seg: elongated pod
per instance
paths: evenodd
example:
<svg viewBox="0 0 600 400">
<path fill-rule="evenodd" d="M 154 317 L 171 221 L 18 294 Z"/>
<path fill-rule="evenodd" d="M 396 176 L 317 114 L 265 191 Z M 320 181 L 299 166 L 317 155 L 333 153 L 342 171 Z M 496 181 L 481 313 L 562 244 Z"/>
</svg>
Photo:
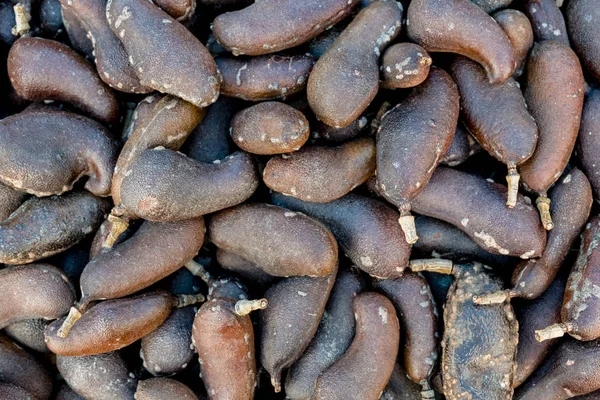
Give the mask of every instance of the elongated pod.
<svg viewBox="0 0 600 400">
<path fill-rule="evenodd" d="M 423 84 L 414 89 L 409 97 L 383 116 L 377 135 L 377 181 L 384 197 L 399 208 L 400 214 L 399 222 L 405 234 L 406 241 L 411 244 L 418 240 L 414 225 L 414 218 L 410 213 L 412 200 L 427 184 L 435 168 L 452 143 L 459 115 L 459 96 L 456 86 L 448 74 L 440 69 L 432 68 L 428 77 Z"/>
<path fill-rule="evenodd" d="M 568 3 L 565 11 L 568 31 L 573 47 L 580 58 L 587 71 L 589 71 L 596 80 L 600 79 L 600 46 L 595 38 L 598 36 L 599 30 L 597 22 L 600 17 L 600 11 L 595 2 L 588 0 Z"/>
<path fill-rule="evenodd" d="M 27 194 L 16 190 L 9 187 L 5 185 L 0 183 L 0 222 L 3 221 L 11 215 L 23 202 L 27 198 Z"/>
<path fill-rule="evenodd" d="M 585 100 L 578 139 L 577 155 L 582 168 L 591 183 L 594 193 L 596 199 L 600 198 L 600 163 L 596 162 L 597 156 L 597 152 L 600 148 L 600 90 L 591 90 L 587 95 Z"/>
<path fill-rule="evenodd" d="M 565 18 L 557 2 L 550 0 L 529 0 L 525 2 L 525 11 L 530 20 L 536 40 L 539 42 L 547 40 L 552 40 L 569 45 L 569 38 L 565 24 Z"/>
<path fill-rule="evenodd" d="M 198 398 L 190 388 L 184 384 L 174 379 L 166 378 L 151 378 L 145 380 L 139 381 L 134 397 L 137 400 L 161 400 L 165 399 L 178 400 L 197 400 Z"/>
<path fill-rule="evenodd" d="M 38 352 L 45 353 L 49 352 L 44 340 L 44 333 L 45 327 L 49 324 L 48 320 L 41 318 L 35 319 L 28 319 L 13 323 L 7 326 L 4 330 L 5 334 L 18 344 L 24 347 Z"/>
<path fill-rule="evenodd" d="M 510 41 L 513 47 L 515 53 L 516 67 L 514 77 L 518 77 L 522 74 L 529 51 L 533 45 L 534 37 L 532 26 L 527 16 L 520 11 L 512 9 L 506 9 L 494 13 L 493 17 L 502 28 Z"/>
</svg>

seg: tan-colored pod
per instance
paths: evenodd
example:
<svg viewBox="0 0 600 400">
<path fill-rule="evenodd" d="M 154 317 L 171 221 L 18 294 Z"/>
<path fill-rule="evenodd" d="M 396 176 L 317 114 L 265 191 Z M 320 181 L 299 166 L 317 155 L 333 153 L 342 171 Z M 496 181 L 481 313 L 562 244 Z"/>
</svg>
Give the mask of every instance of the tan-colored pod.
<svg viewBox="0 0 600 400">
<path fill-rule="evenodd" d="M 4 221 L 7 218 L 20 206 L 27 197 L 27 194 L 13 189 L 5 185 L 0 183 L 0 222 Z"/>
<path fill-rule="evenodd" d="M 512 76 L 516 67 L 515 53 L 512 45 L 505 33 L 495 20 L 482 9 L 469 0 L 415 0 L 410 3 L 407 13 L 407 35 L 414 42 L 422 46 L 429 52 L 445 52 L 456 53 L 467 57 L 481 64 L 486 70 L 490 83 L 502 82 Z"/>
<path fill-rule="evenodd" d="M 504 31 L 511 43 L 515 53 L 516 67 L 514 75 L 516 78 L 522 74 L 529 51 L 533 45 L 534 36 L 532 27 L 530 22 L 526 15 L 517 10 L 511 9 L 506 9 L 493 14 L 493 17 Z"/>
<path fill-rule="evenodd" d="M 98 120 L 109 123 L 116 123 L 119 119 L 119 105 L 116 97 L 111 89 L 102 82 L 94 68 L 81 56 L 64 44 L 47 39 L 24 37 L 16 41 L 11 48 L 8 56 L 7 67 L 10 80 L 18 95 L 28 100 L 36 101 L 55 100 L 67 102 L 72 104 L 83 111 L 88 115 Z"/>
<path fill-rule="evenodd" d="M 140 155 L 130 168 L 130 174 L 123 179 L 121 191 L 121 200 L 128 214 L 149 220 L 166 222 L 193 218 L 237 205 L 250 197 L 258 186 L 258 180 L 255 166 L 251 156 L 243 152 L 236 152 L 223 159 L 208 163 L 197 162 L 180 153 L 162 148 L 155 148 Z"/>
<path fill-rule="evenodd" d="M 140 80 L 141 84 L 150 88 L 179 97 L 199 107 L 205 107 L 216 101 L 219 93 L 220 76 L 213 58 L 201 42 L 186 28 L 151 2 L 143 0 L 108 0 L 106 7 L 107 19 L 112 30 L 119 37 Z"/>
<path fill-rule="evenodd" d="M 138 381 L 137 389 L 134 395 L 135 400 L 197 400 L 198 398 L 190 388 L 184 384 L 176 380 L 168 378 L 151 378 L 149 379 Z"/>
<path fill-rule="evenodd" d="M 306 147 L 294 153 L 271 158 L 264 169 L 263 174 L 263 181 L 270 189 L 305 201 L 316 202 L 328 202 L 342 197 L 367 180 L 375 171 L 375 144 L 372 138 L 361 138 L 334 147 L 316 146 Z"/>
<path fill-rule="evenodd" d="M 69 191 L 78 180 L 84 176 L 88 177 L 85 188 L 96 195 L 105 196 L 109 194 L 112 174 L 117 155 L 117 143 L 110 137 L 110 133 L 96 121 L 69 112 L 45 109 L 37 109 L 13 115 L 0 121 L 0 182 L 21 191 L 40 196 L 59 194 Z"/>
<path fill-rule="evenodd" d="M 270 55 L 254 57 L 220 57 L 215 60 L 223 79 L 220 90 L 223 96 L 237 97 L 244 100 L 255 101 L 285 98 L 304 90 L 310 72 L 315 62 L 312 56 L 304 54 L 291 56 L 275 55 Z"/>
<path fill-rule="evenodd" d="M 294 0 L 265 0 L 251 5 L 241 10 L 222 14 L 215 19 L 212 26 L 213 33 L 220 44 L 235 55 L 259 55 L 271 53 L 299 45 L 313 38 L 350 14 L 353 9 L 359 2 L 358 0 L 307 0 L 299 2 Z"/>
<path fill-rule="evenodd" d="M 227 251 L 232 252 L 255 264 L 268 274 L 282 277 L 302 275 L 315 276 L 323 276 L 331 274 L 337 266 L 338 256 L 337 243 L 332 233 L 321 223 L 303 214 L 268 204 L 248 204 L 225 210 L 211 217 L 208 222 L 208 237 L 217 246 Z"/>
<path fill-rule="evenodd" d="M 376 400 L 384 390 L 393 371 L 399 347 L 400 333 L 399 322 L 393 305 L 387 298 L 379 294 L 370 292 L 359 294 L 354 301 L 354 308 L 356 323 L 356 332 L 351 345 L 344 355 L 323 372 L 317 379 L 314 400 L 356 399 Z"/>
<path fill-rule="evenodd" d="M 407 88 L 416 86 L 423 82 L 428 76 L 432 60 L 427 51 L 417 44 L 411 43 L 399 43 L 393 45 L 386 49 L 382 57 L 380 70 L 381 69 L 382 76 L 381 87 L 388 89 Z"/>
<path fill-rule="evenodd" d="M 300 149 L 309 138 L 309 123 L 303 113 L 286 104 L 277 102 L 263 102 L 243 110 L 236 114 L 231 122 L 231 136 L 236 145 L 244 151 L 255 154 L 266 155 L 289 153 Z"/>
<path fill-rule="evenodd" d="M 581 65 L 577 56 L 569 46 L 555 41 L 544 41 L 535 44 L 529 56 L 527 67 L 525 97 L 529 111 L 537 123 L 539 131 L 538 142 L 533 156 L 521 166 L 520 171 L 524 187 L 540 195 L 536 201 L 545 229 L 550 230 L 553 226 L 549 210 L 550 201 L 547 196 L 548 189 L 558 180 L 565 168 L 573 151 L 578 134 L 584 101 L 584 79 Z"/>
<path fill-rule="evenodd" d="M 108 211 L 109 203 L 86 192 L 74 192 L 59 196 L 55 196 L 47 198 L 31 198 L 24 203 L 7 219 L 0 224 L 0 263 L 15 264 L 26 264 L 62 252 L 82 240 L 97 228 Z"/>
<path fill-rule="evenodd" d="M 379 88 L 379 58 L 383 50 L 400 32 L 403 11 L 401 3 L 394 1 L 377 1 L 362 10 L 319 59 L 309 77 L 307 88 L 308 101 L 316 117 L 328 125 L 339 128 L 347 126 L 359 117 L 375 97 Z"/>
</svg>

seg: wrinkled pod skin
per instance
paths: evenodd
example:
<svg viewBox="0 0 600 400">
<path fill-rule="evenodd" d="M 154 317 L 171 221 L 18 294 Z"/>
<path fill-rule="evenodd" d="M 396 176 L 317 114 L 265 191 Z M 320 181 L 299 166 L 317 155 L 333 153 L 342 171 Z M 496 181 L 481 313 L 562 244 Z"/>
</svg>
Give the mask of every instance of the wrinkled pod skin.
<svg viewBox="0 0 600 400">
<path fill-rule="evenodd" d="M 583 171 L 585 172 L 591 183 L 596 200 L 600 198 L 600 163 L 596 162 L 597 155 L 600 150 L 600 90 L 593 89 L 586 95 L 578 138 L 577 155 Z"/>
<path fill-rule="evenodd" d="M 432 68 L 425 82 L 413 90 L 405 100 L 384 115 L 377 133 L 377 182 L 384 197 L 401 211 L 399 222 L 404 232 L 407 242 L 411 244 L 416 242 L 418 238 L 414 225 L 414 218 L 410 213 L 412 199 L 420 193 L 427 184 L 439 162 L 451 145 L 457 125 L 459 113 L 459 95 L 455 84 L 447 73 L 437 68 Z"/>
<path fill-rule="evenodd" d="M 594 1 L 586 0 L 581 1 L 573 1 L 568 3 L 566 9 L 566 15 L 568 32 L 574 49 L 578 55 L 586 69 L 591 73 L 596 80 L 600 80 L 600 46 L 597 40 L 599 29 L 597 22 L 600 16 L 598 6 Z"/>
<path fill-rule="evenodd" d="M 382 79 L 380 84 L 382 88 L 390 89 L 414 87 L 422 83 L 427 77 L 429 73 L 432 60 L 427 51 L 417 44 L 411 43 L 397 43 L 386 49 L 382 57 L 381 62 Z"/>
<path fill-rule="evenodd" d="M 511 43 L 515 52 L 516 68 L 513 77 L 518 77 L 522 74 L 529 51 L 533 45 L 534 37 L 532 26 L 527 16 L 520 11 L 512 9 L 506 9 L 494 13 L 493 17 L 504 31 Z"/>
<path fill-rule="evenodd" d="M 190 388 L 184 384 L 174 379 L 166 378 L 152 378 L 139 381 L 134 397 L 137 400 L 161 400 L 165 399 L 176 400 L 198 400 L 198 398 Z"/>
<path fill-rule="evenodd" d="M 0 183 L 0 222 L 3 221 L 11 215 L 23 202 L 27 198 L 27 194 L 13 189 L 5 185 Z"/>
</svg>

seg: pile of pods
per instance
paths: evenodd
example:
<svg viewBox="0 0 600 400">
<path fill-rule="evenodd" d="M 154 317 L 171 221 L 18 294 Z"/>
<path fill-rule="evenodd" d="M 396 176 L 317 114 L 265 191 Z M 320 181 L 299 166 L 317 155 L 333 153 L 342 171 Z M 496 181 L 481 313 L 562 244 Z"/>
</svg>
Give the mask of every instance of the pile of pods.
<svg viewBox="0 0 600 400">
<path fill-rule="evenodd" d="M 523 400 L 600 399 L 600 208 L 593 202 L 600 197 L 600 0 L 322 0 L 4 0 L 0 2 L 0 362 L 0 400 L 244 400 L 261 399 L 320 400 Z"/>
</svg>

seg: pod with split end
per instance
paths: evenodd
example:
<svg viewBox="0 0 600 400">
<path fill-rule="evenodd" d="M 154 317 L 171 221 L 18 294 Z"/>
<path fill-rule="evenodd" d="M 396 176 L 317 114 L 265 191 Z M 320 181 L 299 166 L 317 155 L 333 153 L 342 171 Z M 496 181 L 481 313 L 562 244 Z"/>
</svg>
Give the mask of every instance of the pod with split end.
<svg viewBox="0 0 600 400">
<path fill-rule="evenodd" d="M 551 0 L 529 0 L 525 2 L 525 12 L 530 20 L 534 35 L 537 42 L 548 40 L 553 40 L 569 46 L 569 37 L 567 34 L 567 30 L 563 13 L 559 6 L 558 2 Z"/>
<path fill-rule="evenodd" d="M 565 12 L 569 37 L 576 52 L 580 58 L 587 71 L 589 71 L 596 80 L 600 80 L 600 45 L 596 39 L 600 33 L 600 27 L 597 22 L 600 18 L 600 10 L 597 4 L 592 0 L 584 0 L 582 1 L 573 1 L 568 3 Z"/>
<path fill-rule="evenodd" d="M 518 77 L 522 74 L 529 51 L 533 45 L 534 38 L 534 34 L 531 23 L 525 14 L 520 11 L 512 9 L 506 9 L 495 13 L 492 16 L 504 31 L 511 43 L 515 52 L 516 68 L 513 77 Z"/>
<path fill-rule="evenodd" d="M 380 69 L 382 73 L 381 87 L 388 89 L 408 88 L 416 86 L 422 83 L 428 76 L 432 60 L 427 51 L 417 44 L 411 43 L 399 43 L 393 45 L 386 49 L 382 57 Z"/>
<path fill-rule="evenodd" d="M 593 89 L 587 94 L 584 105 L 578 138 L 577 157 L 582 169 L 588 177 L 594 192 L 595 199 L 600 198 L 600 163 L 597 163 L 597 155 L 600 150 L 600 90 Z"/>
<path fill-rule="evenodd" d="M 152 378 L 139 381 L 134 396 L 135 400 L 161 400 L 165 399 L 176 400 L 198 400 L 198 398 L 194 392 L 186 385 L 174 379 L 166 378 Z"/>
<path fill-rule="evenodd" d="M 5 185 L 0 183 L 0 222 L 8 218 L 14 211 L 18 209 L 20 205 L 24 202 L 27 197 L 27 194 L 16 190 Z"/>
</svg>

